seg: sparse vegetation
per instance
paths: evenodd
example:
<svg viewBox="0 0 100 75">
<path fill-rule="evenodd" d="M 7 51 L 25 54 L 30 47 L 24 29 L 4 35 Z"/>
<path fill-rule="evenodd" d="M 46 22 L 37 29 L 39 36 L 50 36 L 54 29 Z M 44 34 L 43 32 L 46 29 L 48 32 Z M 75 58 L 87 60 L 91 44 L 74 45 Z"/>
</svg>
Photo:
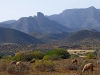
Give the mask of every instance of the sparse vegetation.
<svg viewBox="0 0 100 75">
<path fill-rule="evenodd" d="M 34 69 L 37 70 L 44 72 L 45 71 L 46 72 L 50 71 L 54 71 L 55 70 L 54 67 L 55 64 L 50 60 L 39 60 L 35 62 L 35 66 Z"/>
<path fill-rule="evenodd" d="M 2 56 L 1 60 L 0 59 L 0 75 L 4 75 L 1 72 L 6 73 L 6 75 L 14 75 L 12 74 L 19 75 L 30 75 L 28 74 L 33 75 L 56 75 L 54 74 L 61 75 L 66 75 L 64 74 L 71 75 L 75 74 L 77 75 L 85 75 L 81 73 L 81 71 L 83 67 L 86 64 L 82 62 L 85 58 L 86 59 L 85 57 L 81 58 L 80 59 L 80 55 L 87 55 L 88 52 L 93 54 L 95 55 L 97 51 L 93 50 L 70 50 L 70 51 L 60 48 L 54 48 L 56 49 L 40 50 L 31 50 L 21 51 L 16 53 L 12 55 L 8 55 Z M 23 66 L 17 67 L 19 66 L 11 65 L 10 66 L 10 62 L 13 60 L 11 59 L 19 61 L 23 61 Z M 71 64 L 72 58 L 76 58 L 78 60 L 78 64 L 77 65 L 75 64 Z M 35 45 L 24 45 L 22 46 L 30 49 Z M 97 62 L 92 59 L 87 59 L 89 63 L 90 62 L 95 64 Z M 30 60 L 34 59 L 35 57 L 36 61 L 35 63 L 28 64 Z M 95 73 L 93 75 L 98 71 L 99 67 L 95 69 Z M 4 61 L 1 61 L 2 59 Z M 44 45 L 39 45 L 42 46 Z M 98 52 L 99 54 L 99 49 Z M 73 53 L 75 54 L 70 54 Z M 91 72 L 90 74 L 92 75 Z M 38 44 L 37 46 L 39 46 Z M 96 58 L 95 60 L 97 60 Z M 76 73 L 77 71 L 77 74 Z"/>
<path fill-rule="evenodd" d="M 73 54 L 72 53 L 71 58 L 76 58 L 80 56 L 77 54 Z"/>
<path fill-rule="evenodd" d="M 20 66 L 12 65 L 8 65 L 7 68 L 7 73 L 12 74 L 20 75 L 24 75 L 28 73 L 29 69 L 29 66 L 25 64 L 21 64 Z"/>
<path fill-rule="evenodd" d="M 65 68 L 67 70 L 78 70 L 79 69 L 78 65 L 76 65 L 68 64 L 70 65 L 66 65 Z"/>
</svg>

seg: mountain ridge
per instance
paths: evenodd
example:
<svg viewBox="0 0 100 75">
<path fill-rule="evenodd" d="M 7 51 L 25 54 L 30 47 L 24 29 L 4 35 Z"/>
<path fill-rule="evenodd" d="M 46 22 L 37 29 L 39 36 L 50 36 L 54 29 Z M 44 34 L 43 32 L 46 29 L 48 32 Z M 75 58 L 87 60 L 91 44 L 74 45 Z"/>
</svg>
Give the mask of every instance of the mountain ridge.
<svg viewBox="0 0 100 75">
<path fill-rule="evenodd" d="M 46 33 L 59 32 L 63 32 L 71 30 L 69 28 L 62 25 L 55 21 L 51 20 L 50 20 L 44 16 L 45 15 L 40 12 L 39 13 L 38 11 L 37 16 L 31 17 L 33 16 L 27 17 L 25 17 L 21 18 L 17 21 L 11 24 L 10 27 L 11 28 L 21 31 L 26 33 L 39 32 Z"/>
<path fill-rule="evenodd" d="M 54 15 L 48 16 L 47 16 L 49 19 L 57 21 L 61 24 L 68 27 L 76 30 L 87 29 L 94 29 L 92 28 L 97 29 L 95 28 L 99 26 L 100 28 L 100 17 L 97 16 L 100 16 L 100 12 L 98 8 L 97 10 L 96 8 L 92 6 L 88 8 L 73 9 L 67 9 L 62 12 L 62 13 Z M 99 29 L 96 30 L 99 30 L 100 31 Z"/>
</svg>

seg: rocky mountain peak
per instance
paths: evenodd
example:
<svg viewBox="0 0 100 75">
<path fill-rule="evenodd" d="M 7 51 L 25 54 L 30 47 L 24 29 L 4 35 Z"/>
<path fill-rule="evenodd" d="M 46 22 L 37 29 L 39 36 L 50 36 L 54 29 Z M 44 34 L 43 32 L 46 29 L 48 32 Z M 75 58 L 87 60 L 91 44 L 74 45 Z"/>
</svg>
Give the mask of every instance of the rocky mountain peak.
<svg viewBox="0 0 100 75">
<path fill-rule="evenodd" d="M 37 17 L 44 17 L 44 14 L 40 12 L 37 12 Z"/>
</svg>

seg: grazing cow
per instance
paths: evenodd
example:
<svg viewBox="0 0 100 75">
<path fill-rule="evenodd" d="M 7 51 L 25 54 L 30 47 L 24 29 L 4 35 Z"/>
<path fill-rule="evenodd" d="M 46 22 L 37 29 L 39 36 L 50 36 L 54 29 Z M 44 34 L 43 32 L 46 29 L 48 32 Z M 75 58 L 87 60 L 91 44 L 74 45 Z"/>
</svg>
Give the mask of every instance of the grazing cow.
<svg viewBox="0 0 100 75">
<path fill-rule="evenodd" d="M 12 61 L 11 64 L 15 64 L 16 66 L 16 61 Z"/>
<path fill-rule="evenodd" d="M 28 63 L 30 64 L 31 63 L 35 63 L 35 61 L 37 60 L 33 59 Z"/>
<path fill-rule="evenodd" d="M 78 61 L 76 59 L 72 60 L 73 65 L 75 62 L 77 64 Z"/>
<path fill-rule="evenodd" d="M 93 57 L 93 59 L 96 59 L 96 57 Z"/>
<path fill-rule="evenodd" d="M 23 62 L 20 61 L 16 62 L 16 66 L 20 66 L 22 63 Z"/>
<path fill-rule="evenodd" d="M 92 63 L 87 63 L 89 64 L 84 65 L 82 72 L 84 73 L 86 71 L 90 69 L 93 73 L 93 67 L 94 67 Z"/>
<path fill-rule="evenodd" d="M 86 60 L 84 60 L 84 63 L 88 61 Z"/>
<path fill-rule="evenodd" d="M 96 64 L 100 64 L 100 60 L 99 59 L 96 63 Z"/>
</svg>

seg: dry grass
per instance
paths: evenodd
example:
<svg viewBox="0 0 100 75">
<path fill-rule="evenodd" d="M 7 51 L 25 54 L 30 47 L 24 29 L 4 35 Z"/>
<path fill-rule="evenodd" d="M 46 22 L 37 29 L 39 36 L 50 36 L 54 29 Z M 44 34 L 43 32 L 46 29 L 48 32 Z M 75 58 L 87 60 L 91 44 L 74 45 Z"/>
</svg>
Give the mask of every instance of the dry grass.
<svg viewBox="0 0 100 75">
<path fill-rule="evenodd" d="M 77 75 L 100 75 L 100 70 L 99 72 L 100 67 L 100 63 L 97 67 L 96 62 L 96 61 L 100 59 L 100 58 L 94 59 L 89 59 L 83 58 L 77 57 L 79 58 L 75 58 L 78 60 L 78 64 L 76 65 L 71 63 L 72 59 L 73 58 L 67 59 L 62 59 L 53 61 L 55 64 L 54 68 L 55 66 L 55 71 L 49 72 L 42 72 L 37 70 L 37 71 L 33 69 L 33 68 L 35 64 L 33 64 L 27 65 L 28 62 L 23 62 L 23 63 L 30 68 L 24 70 L 29 72 L 28 73 L 20 74 L 23 75 L 74 75 L 72 74 Z M 90 63 L 89 62 L 93 63 L 95 67 L 94 70 L 94 72 L 93 73 L 89 72 L 90 73 L 87 72 L 82 74 L 81 72 L 83 67 L 86 63 Z M 4 72 L 4 70 L 0 71 L 0 75 L 17 75 L 15 74 L 11 74 L 7 73 L 7 72 L 6 68 Z M 88 61 L 84 63 L 83 60 L 87 59 L 86 60 Z M 10 64 L 6 64 L 7 68 L 9 65 Z M 0 65 L 2 62 L 2 60 L 0 60 Z M 2 67 L 3 66 L 0 67 L 1 69 Z"/>
<path fill-rule="evenodd" d="M 90 52 L 95 52 L 95 50 L 80 50 L 76 49 L 78 50 L 74 49 L 74 50 L 71 49 L 66 50 L 71 54 L 79 54 L 77 53 L 82 54 L 84 54 Z"/>
</svg>

